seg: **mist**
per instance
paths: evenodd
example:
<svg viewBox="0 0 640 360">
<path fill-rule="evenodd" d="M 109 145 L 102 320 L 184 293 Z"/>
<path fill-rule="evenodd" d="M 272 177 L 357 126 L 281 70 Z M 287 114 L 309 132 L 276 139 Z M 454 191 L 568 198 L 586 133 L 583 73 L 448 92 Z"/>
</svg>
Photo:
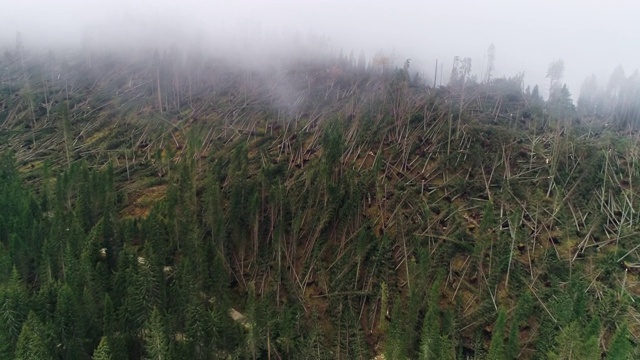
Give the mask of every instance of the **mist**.
<svg viewBox="0 0 640 360">
<path fill-rule="evenodd" d="M 613 69 L 620 64 L 628 74 L 640 67 L 640 61 L 633 45 L 638 43 L 640 36 L 632 24 L 640 17 L 640 6 L 631 1 L 617 0 L 605 3 L 593 0 L 579 1 L 524 0 L 520 1 L 496 0 L 486 1 L 460 0 L 443 2 L 338 0 L 324 0 L 311 3 L 289 0 L 265 1 L 197 1 L 141 0 L 133 2 L 124 0 L 96 1 L 66 0 L 53 2 L 41 0 L 27 0 L 3 5 L 3 18 L 0 22 L 0 49 L 13 48 L 18 31 L 26 48 L 48 50 L 91 48 L 104 51 L 179 47 L 228 56 L 258 66 L 269 56 L 305 56 L 325 52 L 350 54 L 363 52 L 368 60 L 381 51 L 398 65 L 410 58 L 412 69 L 432 79 L 437 59 L 446 80 L 451 70 L 454 56 L 472 57 L 472 74 L 483 79 L 487 65 L 487 48 L 494 43 L 496 50 L 494 77 L 511 76 L 523 71 L 525 85 L 539 85 L 543 94 L 548 90 L 547 67 L 555 59 L 564 59 L 565 67 L 563 82 L 567 84 L 575 101 L 584 78 L 594 73 L 601 83 L 606 83 Z"/>
</svg>

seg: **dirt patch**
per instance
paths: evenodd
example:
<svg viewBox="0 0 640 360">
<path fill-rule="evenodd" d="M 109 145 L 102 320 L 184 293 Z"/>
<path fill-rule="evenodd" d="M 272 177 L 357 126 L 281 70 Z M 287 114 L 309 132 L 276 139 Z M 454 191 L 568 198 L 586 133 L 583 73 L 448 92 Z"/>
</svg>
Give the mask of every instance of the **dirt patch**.
<svg viewBox="0 0 640 360">
<path fill-rule="evenodd" d="M 122 215 L 125 217 L 138 218 L 145 218 L 149 213 L 154 204 L 156 203 L 164 197 L 166 193 L 167 185 L 158 185 L 143 190 L 137 193 L 132 194 L 131 204 L 122 211 Z"/>
</svg>

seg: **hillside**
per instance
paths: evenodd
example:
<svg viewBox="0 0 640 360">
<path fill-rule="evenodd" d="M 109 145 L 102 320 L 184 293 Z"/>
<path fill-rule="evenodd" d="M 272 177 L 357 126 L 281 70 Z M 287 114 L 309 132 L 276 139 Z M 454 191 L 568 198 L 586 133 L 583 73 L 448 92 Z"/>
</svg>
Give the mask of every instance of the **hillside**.
<svg viewBox="0 0 640 360">
<path fill-rule="evenodd" d="M 547 100 L 523 87 L 521 75 L 477 83 L 461 67 L 447 86 L 433 87 L 412 73 L 409 62 L 395 68 L 386 61 L 364 62 L 344 57 L 294 58 L 271 63 L 262 69 L 239 65 L 222 57 L 164 52 L 125 57 L 121 54 L 37 54 L 18 49 L 0 59 L 0 179 L 0 358 L 38 359 L 215 359 L 219 358 L 310 359 L 416 359 L 621 359 L 638 357 L 640 279 L 638 186 L 640 149 L 633 103 L 604 113 L 589 110 L 594 101 L 575 107 L 565 86 Z"/>
</svg>

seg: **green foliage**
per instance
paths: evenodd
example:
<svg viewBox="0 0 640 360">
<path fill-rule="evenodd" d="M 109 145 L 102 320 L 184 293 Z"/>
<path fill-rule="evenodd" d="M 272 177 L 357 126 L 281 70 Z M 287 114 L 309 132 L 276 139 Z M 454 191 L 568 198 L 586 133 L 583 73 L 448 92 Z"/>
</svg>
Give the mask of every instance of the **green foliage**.
<svg viewBox="0 0 640 360">
<path fill-rule="evenodd" d="M 504 340 L 505 339 L 506 317 L 506 310 L 502 308 L 498 311 L 497 319 L 493 326 L 491 341 L 486 359 L 491 360 L 499 360 L 507 358 L 507 351 Z"/>
<path fill-rule="evenodd" d="M 616 130 L 633 123 L 634 105 L 623 99 L 638 85 L 618 71 L 606 101 L 593 99 L 600 89 L 592 81 L 575 113 L 568 88 L 561 86 L 558 68 L 550 72 L 551 94 L 546 105 L 536 87 L 522 91 L 522 75 L 478 83 L 470 76 L 471 60 L 458 58 L 450 87 L 428 89 L 410 76 L 409 64 L 390 72 L 383 57 L 378 74 L 341 56 L 334 64 L 293 63 L 280 77 L 302 95 L 289 113 L 273 102 L 274 92 L 259 76 L 247 75 L 218 61 L 158 54 L 149 73 L 148 65 L 101 58 L 89 69 L 47 58 L 45 65 L 27 57 L 23 69 L 5 58 L 0 59 L 7 72 L 0 87 L 1 146 L 0 181 L 0 357 L 78 359 L 174 358 L 179 359 L 242 358 L 369 359 L 381 351 L 390 359 L 517 358 L 633 358 L 632 327 L 618 326 L 635 306 L 633 234 L 637 233 L 638 144 L 634 137 L 588 122 L 606 118 Z M 37 107 L 32 125 L 29 103 L 48 103 Z M 154 111 L 158 93 L 163 107 Z"/>
<path fill-rule="evenodd" d="M 144 341 L 145 345 L 145 353 L 144 360 L 161 360 L 169 358 L 169 339 L 164 326 L 163 319 L 158 309 L 154 308 L 151 314 L 150 320 L 145 324 L 143 332 L 145 339 Z"/>
<path fill-rule="evenodd" d="M 24 322 L 26 321 L 29 307 L 28 300 L 28 295 L 24 286 L 16 269 L 14 267 L 9 282 L 2 287 L 0 291 L 0 341 L 0 354 L 8 358 L 15 350 L 16 343 L 23 327 Z"/>
<path fill-rule="evenodd" d="M 43 360 L 54 359 L 50 352 L 50 348 L 47 339 L 46 331 L 44 326 L 37 317 L 34 312 L 29 312 L 28 318 L 22 327 L 17 343 L 15 354 L 15 360 Z"/>
<path fill-rule="evenodd" d="M 113 358 L 108 342 L 107 337 L 102 337 L 100 342 L 98 346 L 95 350 L 91 359 L 94 360 L 112 360 Z"/>
<path fill-rule="evenodd" d="M 343 127 L 341 122 L 337 120 L 328 122 L 325 126 L 322 138 L 322 147 L 323 151 L 322 158 L 323 161 L 322 166 L 322 173 L 325 180 L 323 181 L 329 181 L 334 179 L 334 175 L 338 172 L 340 160 L 344 151 L 345 145 L 343 137 Z"/>
<path fill-rule="evenodd" d="M 79 359 L 83 357 L 84 350 L 81 341 L 85 328 L 83 330 L 81 318 L 87 314 L 81 312 L 82 308 L 76 299 L 76 295 L 68 285 L 64 284 L 58 288 L 58 294 L 56 302 L 56 309 L 55 313 L 57 337 L 61 342 L 63 351 L 63 358 L 68 359 Z"/>
<path fill-rule="evenodd" d="M 419 358 L 423 360 L 448 359 L 455 359 L 455 351 L 450 334 L 441 323 L 439 304 L 439 294 L 441 286 L 441 280 L 437 280 L 432 284 L 430 292 L 422 327 L 422 332 L 420 341 Z"/>
<path fill-rule="evenodd" d="M 616 331 L 609 347 L 606 357 L 607 360 L 622 360 L 631 359 L 632 351 L 633 349 L 629 339 L 628 331 L 626 325 L 621 325 Z"/>
<path fill-rule="evenodd" d="M 598 336 L 593 336 L 585 337 L 585 334 L 578 322 L 572 322 L 565 327 L 561 329 L 557 337 L 555 351 L 547 355 L 549 359 L 569 359 L 574 358 L 594 360 L 600 359 L 600 352 L 598 344 Z"/>
<path fill-rule="evenodd" d="M 551 92 L 547 105 L 552 113 L 552 114 L 561 119 L 565 119 L 570 117 L 574 115 L 576 110 L 571 97 L 571 95 L 565 83 L 563 86 L 554 87 Z"/>
<path fill-rule="evenodd" d="M 393 321 L 388 325 L 387 338 L 385 344 L 385 350 L 384 354 L 386 359 L 406 359 L 408 355 L 409 345 L 407 341 L 408 339 L 407 335 L 404 330 L 402 325 L 404 324 L 407 319 L 405 317 L 402 310 L 402 304 L 396 299 L 396 303 L 390 316 Z"/>
</svg>

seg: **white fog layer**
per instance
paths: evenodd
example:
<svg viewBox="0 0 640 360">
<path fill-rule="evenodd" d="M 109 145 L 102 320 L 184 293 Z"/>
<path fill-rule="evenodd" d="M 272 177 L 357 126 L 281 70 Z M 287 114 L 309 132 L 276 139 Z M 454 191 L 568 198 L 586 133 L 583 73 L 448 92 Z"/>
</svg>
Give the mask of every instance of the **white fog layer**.
<svg viewBox="0 0 640 360">
<path fill-rule="evenodd" d="M 93 47 L 141 47 L 198 46 L 213 51 L 226 51 L 250 58 L 256 53 L 269 48 L 294 52 L 302 51 L 290 39 L 320 38 L 331 51 L 358 54 L 362 51 L 369 59 L 381 51 L 399 63 L 411 58 L 413 69 L 431 78 L 437 59 L 446 77 L 450 73 L 454 56 L 472 58 L 472 73 L 482 80 L 487 66 L 487 48 L 494 43 L 496 51 L 494 77 L 509 76 L 524 72 L 526 85 L 539 84 L 542 92 L 548 90 L 547 69 L 552 60 L 563 59 L 565 64 L 564 80 L 576 98 L 583 80 L 592 73 L 604 84 L 614 68 L 620 64 L 629 75 L 640 65 L 636 44 L 640 43 L 640 33 L 634 25 L 640 17 L 640 6 L 633 1 L 582 1 L 522 0 L 389 1 L 339 0 L 305 1 L 282 0 L 272 1 L 253 1 L 85 0 L 23 0 L 4 3 L 0 25 L 0 44 L 5 48 L 13 46 L 19 31 L 27 48 L 41 47 L 45 49 L 74 48 L 89 44 Z"/>
</svg>

